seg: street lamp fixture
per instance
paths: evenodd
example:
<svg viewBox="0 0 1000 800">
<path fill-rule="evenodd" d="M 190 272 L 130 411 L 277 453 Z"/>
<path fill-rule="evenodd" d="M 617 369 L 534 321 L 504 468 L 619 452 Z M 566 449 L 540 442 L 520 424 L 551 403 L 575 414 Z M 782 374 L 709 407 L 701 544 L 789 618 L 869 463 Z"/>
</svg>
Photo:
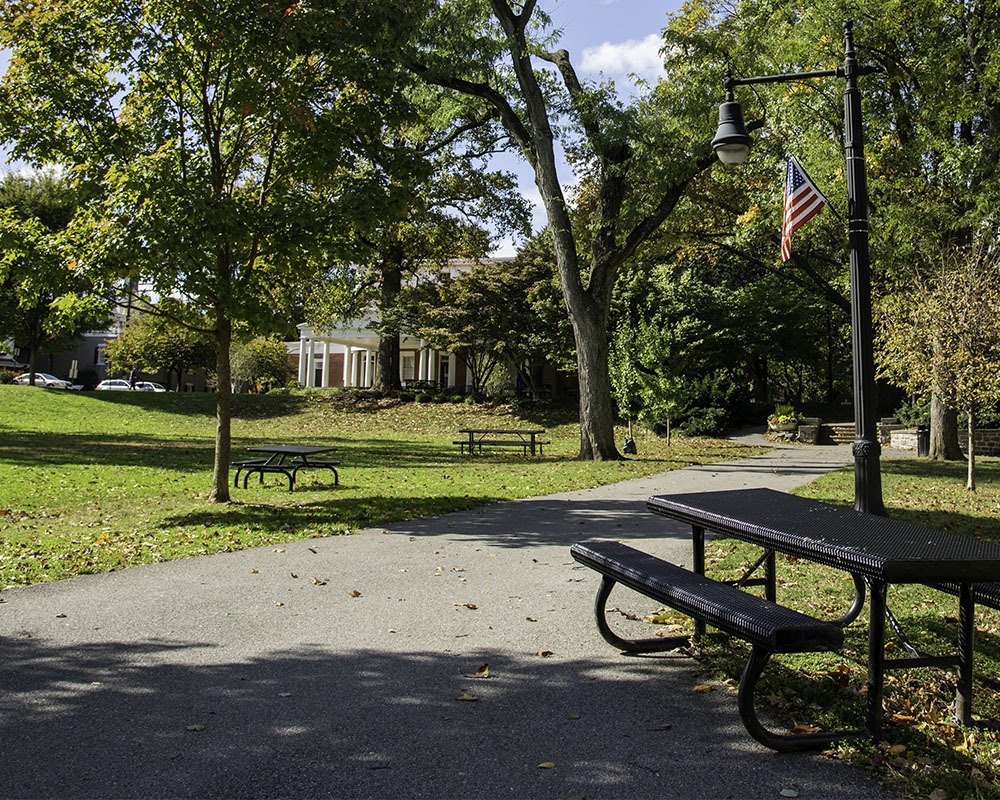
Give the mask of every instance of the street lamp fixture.
<svg viewBox="0 0 1000 800">
<path fill-rule="evenodd" d="M 855 464 L 855 511 L 885 515 L 880 476 L 880 447 L 875 417 L 874 347 L 872 321 L 870 263 L 868 236 L 868 196 L 858 76 L 873 72 L 874 68 L 857 64 L 853 42 L 853 22 L 844 21 L 845 41 L 845 58 L 843 66 L 830 70 L 784 74 L 737 79 L 727 73 L 724 84 L 728 97 L 719 110 L 719 126 L 712 144 L 721 161 L 728 165 L 742 164 L 748 156 L 753 141 L 745 127 L 742 108 L 735 100 L 734 89 L 740 85 L 790 82 L 829 77 L 843 78 L 846 82 L 844 124 L 848 205 L 848 236 L 850 259 L 853 373 L 855 438 L 852 448 Z"/>
</svg>

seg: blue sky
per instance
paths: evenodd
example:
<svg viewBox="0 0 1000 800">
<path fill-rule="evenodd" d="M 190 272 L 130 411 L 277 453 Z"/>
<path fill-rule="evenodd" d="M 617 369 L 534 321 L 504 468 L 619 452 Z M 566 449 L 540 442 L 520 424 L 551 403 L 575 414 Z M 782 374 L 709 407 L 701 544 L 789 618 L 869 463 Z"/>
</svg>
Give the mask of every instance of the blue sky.
<svg viewBox="0 0 1000 800">
<path fill-rule="evenodd" d="M 597 78 L 614 79 L 620 91 L 628 89 L 630 73 L 654 81 L 663 67 L 658 54 L 660 46 L 660 33 L 667 23 L 668 15 L 681 7 L 679 0 L 540 0 L 538 6 L 549 13 L 556 28 L 562 31 L 559 47 L 567 50 L 581 78 Z M 545 217 L 531 173 L 522 159 L 512 156 L 498 158 L 496 164 L 517 173 L 523 194 L 533 203 L 535 210 L 533 224 L 535 231 L 545 226 Z M 513 255 L 516 246 L 510 241 L 503 241 L 495 253 L 502 256 Z M 573 176 L 568 167 L 563 164 L 560 176 L 564 186 L 573 182 Z"/>
<path fill-rule="evenodd" d="M 609 77 L 621 79 L 631 71 L 646 77 L 655 77 L 658 64 L 659 33 L 666 25 L 668 14 L 681 6 L 678 0 L 541 0 L 538 5 L 550 14 L 557 28 L 563 31 L 561 46 L 568 50 L 579 71 L 591 74 L 603 72 Z"/>
</svg>

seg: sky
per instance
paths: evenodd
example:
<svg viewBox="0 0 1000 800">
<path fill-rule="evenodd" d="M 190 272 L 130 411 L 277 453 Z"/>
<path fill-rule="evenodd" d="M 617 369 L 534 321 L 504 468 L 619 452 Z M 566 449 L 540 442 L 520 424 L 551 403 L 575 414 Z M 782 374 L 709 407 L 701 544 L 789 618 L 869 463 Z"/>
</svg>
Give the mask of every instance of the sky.
<svg viewBox="0 0 1000 800">
<path fill-rule="evenodd" d="M 661 45 L 660 33 L 666 25 L 669 14 L 680 8 L 681 0 L 539 0 L 539 7 L 549 13 L 556 28 L 563 32 L 558 47 L 566 50 L 582 79 L 613 79 L 620 91 L 630 86 L 629 73 L 654 81 L 662 70 L 662 63 L 658 52 Z M 521 158 L 506 156 L 496 161 L 497 166 L 514 171 L 518 176 L 522 193 L 533 203 L 533 229 L 538 230 L 545 226 L 545 216 L 530 170 Z M 505 256 L 514 255 L 516 244 L 508 240 L 500 243 L 495 255 Z M 572 175 L 568 167 L 563 163 L 560 174 L 564 184 L 572 183 Z"/>
</svg>

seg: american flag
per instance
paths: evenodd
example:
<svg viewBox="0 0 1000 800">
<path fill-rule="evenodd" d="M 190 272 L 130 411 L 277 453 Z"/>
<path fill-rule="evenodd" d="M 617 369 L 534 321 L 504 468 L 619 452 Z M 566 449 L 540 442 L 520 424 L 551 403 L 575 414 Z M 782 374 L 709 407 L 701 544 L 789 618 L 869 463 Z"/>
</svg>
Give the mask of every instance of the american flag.
<svg viewBox="0 0 1000 800">
<path fill-rule="evenodd" d="M 783 217 L 781 235 L 781 261 L 786 262 L 791 258 L 791 238 L 795 232 L 822 210 L 827 201 L 813 183 L 794 157 L 789 157 L 787 161 Z"/>
</svg>

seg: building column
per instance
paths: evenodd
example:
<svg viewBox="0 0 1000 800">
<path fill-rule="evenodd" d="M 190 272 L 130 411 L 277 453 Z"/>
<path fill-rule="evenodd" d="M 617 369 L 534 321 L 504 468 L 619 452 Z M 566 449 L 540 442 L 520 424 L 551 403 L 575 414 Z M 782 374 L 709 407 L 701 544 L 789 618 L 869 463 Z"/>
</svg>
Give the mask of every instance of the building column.
<svg viewBox="0 0 1000 800">
<path fill-rule="evenodd" d="M 372 354 L 370 350 L 366 349 L 362 351 L 363 355 L 362 370 L 360 385 L 364 388 L 369 388 L 371 385 L 371 370 Z"/>
<path fill-rule="evenodd" d="M 448 387 L 450 388 L 456 386 L 456 377 L 458 360 L 456 354 L 448 354 L 448 361 L 449 366 L 448 371 Z"/>
<path fill-rule="evenodd" d="M 298 367 L 298 381 L 301 386 L 306 386 L 306 382 L 308 369 L 308 339 L 303 333 L 300 337 L 300 347 Z"/>
<path fill-rule="evenodd" d="M 321 349 L 322 359 L 322 377 L 321 384 L 322 388 L 329 388 L 330 386 L 329 364 L 330 356 L 330 344 L 328 340 L 323 340 Z"/>
<path fill-rule="evenodd" d="M 307 387 L 314 387 L 315 383 L 315 377 L 314 368 L 316 345 L 315 338 L 310 338 L 308 345 L 307 370 L 306 381 L 304 385 Z"/>
<path fill-rule="evenodd" d="M 419 361 L 417 371 L 417 379 L 424 381 L 428 380 L 428 368 L 429 352 L 425 342 L 421 339 L 419 346 L 418 357 Z"/>
</svg>

